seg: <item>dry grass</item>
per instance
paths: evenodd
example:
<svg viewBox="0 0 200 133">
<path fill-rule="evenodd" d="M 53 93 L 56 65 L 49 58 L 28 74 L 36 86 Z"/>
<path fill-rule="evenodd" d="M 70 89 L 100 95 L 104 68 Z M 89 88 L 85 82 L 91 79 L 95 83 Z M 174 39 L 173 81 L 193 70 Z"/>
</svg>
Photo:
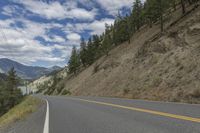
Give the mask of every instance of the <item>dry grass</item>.
<svg viewBox="0 0 200 133">
<path fill-rule="evenodd" d="M 24 119 L 27 115 L 35 111 L 36 111 L 36 110 L 38 106 L 41 102 L 41 100 L 30 96 L 28 97 L 26 97 L 21 103 L 17 105 L 4 115 L 1 117 L 0 118 L 0 127 L 2 127 L 14 122 L 16 122 L 16 121 Z"/>
</svg>

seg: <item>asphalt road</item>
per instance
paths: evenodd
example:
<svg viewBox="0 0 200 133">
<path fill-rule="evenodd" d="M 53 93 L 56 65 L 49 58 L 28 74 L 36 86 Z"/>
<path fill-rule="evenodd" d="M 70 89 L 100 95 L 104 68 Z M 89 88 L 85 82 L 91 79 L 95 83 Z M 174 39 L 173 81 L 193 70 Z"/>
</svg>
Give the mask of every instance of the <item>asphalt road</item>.
<svg viewBox="0 0 200 133">
<path fill-rule="evenodd" d="M 154 102 L 139 100 L 133 100 L 114 98 L 88 97 L 71 97 L 49 96 L 42 96 L 42 98 L 47 100 L 48 106 L 45 103 L 38 112 L 36 112 L 28 118 L 26 122 L 21 122 L 16 125 L 11 126 L 15 129 L 15 133 L 200 133 L 200 105 L 180 104 L 174 103 Z"/>
<path fill-rule="evenodd" d="M 132 100 L 112 98 L 86 97 L 46 97 L 49 103 L 49 133 L 200 133 L 200 105 L 176 104 L 171 103 L 153 102 L 138 100 Z"/>
</svg>

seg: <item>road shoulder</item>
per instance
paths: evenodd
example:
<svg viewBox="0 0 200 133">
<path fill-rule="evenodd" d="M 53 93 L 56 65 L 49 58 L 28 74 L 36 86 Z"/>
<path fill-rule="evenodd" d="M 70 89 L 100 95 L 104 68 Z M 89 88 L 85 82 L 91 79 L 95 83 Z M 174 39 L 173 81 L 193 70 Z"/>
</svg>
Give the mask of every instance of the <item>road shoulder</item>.
<svg viewBox="0 0 200 133">
<path fill-rule="evenodd" d="M 4 125 L 4 127 L 0 129 L 0 133 L 13 133 L 11 132 L 18 133 L 41 133 L 43 131 L 45 116 L 46 110 L 46 106 L 45 101 L 42 101 L 38 106 L 36 111 L 31 112 L 23 118 L 21 118 L 18 120 L 16 120 L 16 121 L 9 124 L 5 127 Z"/>
</svg>

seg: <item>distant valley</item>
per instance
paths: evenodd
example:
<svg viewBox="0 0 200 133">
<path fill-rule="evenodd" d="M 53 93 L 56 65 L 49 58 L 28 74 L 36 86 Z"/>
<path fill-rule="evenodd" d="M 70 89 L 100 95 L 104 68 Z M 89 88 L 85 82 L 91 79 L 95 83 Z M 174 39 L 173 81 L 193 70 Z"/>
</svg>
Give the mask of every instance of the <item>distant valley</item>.
<svg viewBox="0 0 200 133">
<path fill-rule="evenodd" d="M 17 75 L 23 79 L 36 79 L 44 75 L 47 75 L 54 71 L 59 70 L 62 68 L 58 66 L 54 66 L 50 68 L 49 68 L 34 66 L 27 66 L 12 60 L 6 58 L 2 58 L 1 60 L 0 58 L 0 73 L 5 73 L 5 74 L 13 67 L 14 67 L 17 73 Z"/>
</svg>

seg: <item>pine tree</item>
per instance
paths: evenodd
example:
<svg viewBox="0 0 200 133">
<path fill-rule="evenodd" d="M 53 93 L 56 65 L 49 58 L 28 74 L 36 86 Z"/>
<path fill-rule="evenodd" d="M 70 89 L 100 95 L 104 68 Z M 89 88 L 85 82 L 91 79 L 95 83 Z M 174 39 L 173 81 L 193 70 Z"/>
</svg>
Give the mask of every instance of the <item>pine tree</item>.
<svg viewBox="0 0 200 133">
<path fill-rule="evenodd" d="M 86 65 L 87 59 L 87 48 L 86 43 L 84 39 L 84 38 L 81 39 L 80 48 L 80 58 L 81 62 L 85 68 Z"/>
<path fill-rule="evenodd" d="M 14 92 L 14 91 L 17 87 L 18 82 L 19 82 L 17 77 L 16 72 L 13 66 L 8 73 L 7 85 L 8 89 L 10 92 Z"/>
<path fill-rule="evenodd" d="M 94 46 L 92 40 L 92 38 L 89 38 L 87 45 L 87 61 L 86 61 L 88 65 L 91 65 L 95 60 L 95 51 Z"/>
<path fill-rule="evenodd" d="M 80 59 L 79 53 L 75 46 L 74 46 L 72 50 L 71 56 L 69 61 L 68 64 L 68 71 L 71 75 L 73 73 L 76 74 L 77 73 L 81 64 Z"/>
<path fill-rule="evenodd" d="M 132 32 L 130 28 L 129 30 L 129 24 L 128 26 L 129 22 L 127 21 L 129 21 L 127 17 L 121 17 L 121 15 L 119 14 L 116 20 L 114 25 L 113 36 L 113 43 L 116 45 L 120 44 L 130 39 L 130 33 Z"/>
<path fill-rule="evenodd" d="M 144 3 L 145 16 L 147 20 L 147 22 L 151 29 L 153 23 L 156 21 L 157 21 L 158 16 L 155 9 L 156 9 L 156 0 L 146 0 L 145 5 Z"/>
<path fill-rule="evenodd" d="M 105 36 L 103 41 L 102 48 L 103 52 L 108 56 L 108 52 L 109 52 L 112 46 L 111 37 L 109 34 Z"/>
<path fill-rule="evenodd" d="M 19 103 L 22 97 L 22 94 L 20 90 L 18 89 L 17 88 L 18 83 L 19 85 L 19 81 L 15 70 L 13 66 L 8 73 L 8 75 L 6 85 L 7 93 L 9 97 L 9 102 L 7 103 L 9 103 L 8 107 L 10 107 L 10 108 L 17 104 L 18 103 Z"/>
<path fill-rule="evenodd" d="M 135 0 L 134 5 L 133 3 L 132 15 L 131 13 L 132 20 L 134 24 L 136 30 L 140 30 L 138 29 L 143 25 L 142 14 L 143 4 L 142 6 L 141 0 Z"/>
<path fill-rule="evenodd" d="M 7 91 L 6 92 L 5 82 L 0 80 L 0 109 L 1 107 L 0 112 L 0 116 L 4 113 L 5 113 L 7 109 L 6 109 L 5 105 L 7 102 L 9 97 Z"/>
<path fill-rule="evenodd" d="M 99 58 L 101 55 L 100 46 L 101 48 L 101 41 L 99 36 L 97 35 L 93 35 L 93 39 L 92 37 L 93 41 L 93 43 L 94 47 L 93 45 L 94 48 L 95 60 Z"/>
<path fill-rule="evenodd" d="M 147 0 L 146 2 L 145 13 L 148 19 L 149 19 L 150 27 L 152 24 L 152 22 L 157 22 L 155 21 L 159 20 L 161 29 L 161 32 L 163 32 L 164 28 L 164 15 L 165 11 L 169 8 L 170 2 L 169 0 Z"/>
<path fill-rule="evenodd" d="M 126 26 L 127 32 L 127 37 L 129 45 L 131 41 L 131 38 L 133 34 L 135 31 L 133 29 L 133 24 L 132 26 L 133 22 L 132 24 L 132 18 L 127 15 L 126 14 L 126 21 L 125 19 L 126 23 L 127 28 Z"/>
</svg>

